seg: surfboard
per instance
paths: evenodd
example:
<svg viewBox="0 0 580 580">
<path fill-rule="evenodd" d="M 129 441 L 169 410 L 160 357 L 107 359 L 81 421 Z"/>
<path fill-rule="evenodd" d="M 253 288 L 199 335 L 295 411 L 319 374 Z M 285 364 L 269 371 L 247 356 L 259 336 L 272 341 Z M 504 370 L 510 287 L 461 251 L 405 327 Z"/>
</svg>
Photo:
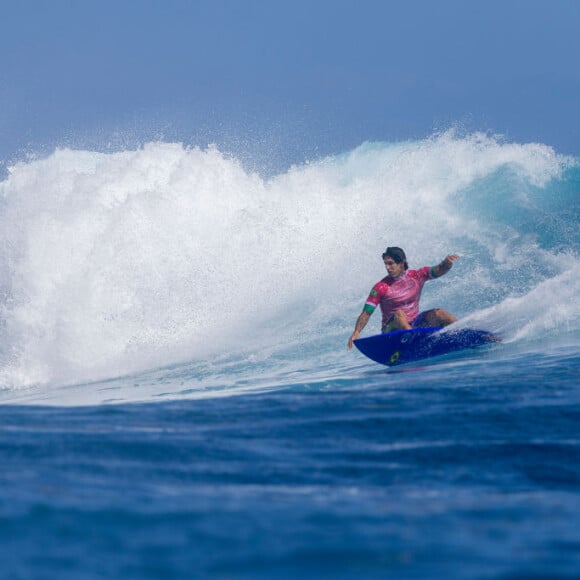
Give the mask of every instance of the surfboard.
<svg viewBox="0 0 580 580">
<path fill-rule="evenodd" d="M 386 365 L 391 366 L 442 355 L 465 349 L 477 347 L 495 342 L 499 340 L 488 331 L 468 328 L 439 332 L 443 327 L 429 327 L 406 330 L 400 330 L 358 339 L 353 342 L 360 352 L 375 362 Z"/>
</svg>

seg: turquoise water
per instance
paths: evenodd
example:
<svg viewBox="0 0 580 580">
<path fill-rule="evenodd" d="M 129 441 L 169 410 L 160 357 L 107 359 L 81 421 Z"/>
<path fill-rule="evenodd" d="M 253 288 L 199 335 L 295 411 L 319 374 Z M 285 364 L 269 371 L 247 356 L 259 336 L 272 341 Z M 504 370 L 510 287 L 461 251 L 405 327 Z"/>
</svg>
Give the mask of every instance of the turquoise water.
<svg viewBox="0 0 580 580">
<path fill-rule="evenodd" d="M 66 150 L 15 165 L 0 186 L 0 291 L 2 311 L 0 369 L 1 538 L 5 549 L 3 573 L 6 578 L 331 577 L 421 577 L 460 578 L 575 577 L 580 569 L 579 372 L 579 169 L 577 160 L 559 155 L 546 145 L 506 143 L 483 135 L 459 136 L 449 133 L 418 142 L 365 144 L 350 152 L 302 165 L 266 179 L 213 148 L 199 150 L 161 142 L 114 154 Z M 451 251 L 463 256 L 448 275 L 425 286 L 422 308 L 442 306 L 460 317 L 459 326 L 484 326 L 504 338 L 499 345 L 388 369 L 345 347 L 370 286 L 384 275 L 381 254 L 387 245 L 404 246 L 412 267 L 434 264 Z M 381 320 L 373 317 L 364 333 L 377 333 Z"/>
</svg>

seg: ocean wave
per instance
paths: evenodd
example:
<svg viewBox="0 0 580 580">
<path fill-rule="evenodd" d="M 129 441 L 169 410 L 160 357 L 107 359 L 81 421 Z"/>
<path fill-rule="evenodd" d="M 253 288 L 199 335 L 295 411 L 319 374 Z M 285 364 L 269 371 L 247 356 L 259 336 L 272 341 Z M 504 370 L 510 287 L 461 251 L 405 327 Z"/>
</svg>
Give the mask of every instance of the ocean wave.
<svg viewBox="0 0 580 580">
<path fill-rule="evenodd" d="M 177 143 L 147 143 L 140 149 L 109 154 L 60 148 L 46 157 L 12 165 L 0 188 L 0 306 L 2 343 L 0 385 L 11 389 L 38 383 L 67 383 L 117 376 L 183 360 L 199 360 L 231 351 L 270 348 L 273 335 L 281 345 L 299 341 L 315 329 L 325 349 L 334 349 L 336 337 L 349 331 L 371 285 L 384 275 L 380 256 L 386 245 L 404 246 L 412 267 L 435 264 L 450 251 L 463 255 L 451 274 L 425 287 L 423 306 L 442 305 L 464 318 L 493 310 L 504 319 L 514 318 L 514 338 L 545 332 L 547 313 L 577 330 L 578 314 L 569 309 L 579 295 L 571 273 L 578 270 L 578 208 L 573 203 L 580 172 L 577 160 L 559 155 L 548 145 L 510 143 L 480 133 L 461 137 L 451 132 L 418 141 L 398 143 L 366 143 L 351 151 L 289 168 L 286 172 L 267 179 L 244 168 L 243 163 L 212 146 L 192 149 Z M 538 296 L 549 304 L 549 308 L 538 308 Z"/>
</svg>

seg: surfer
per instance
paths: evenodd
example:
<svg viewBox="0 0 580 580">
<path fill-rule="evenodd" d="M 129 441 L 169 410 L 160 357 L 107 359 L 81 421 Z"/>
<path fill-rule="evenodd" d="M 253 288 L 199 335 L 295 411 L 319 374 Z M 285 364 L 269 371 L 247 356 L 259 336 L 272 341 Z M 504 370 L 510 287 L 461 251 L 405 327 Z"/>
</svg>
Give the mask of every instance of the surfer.
<svg viewBox="0 0 580 580">
<path fill-rule="evenodd" d="M 405 252 L 399 247 L 388 247 L 382 256 L 388 275 L 373 286 L 361 313 L 356 322 L 354 331 L 348 341 L 348 349 L 353 348 L 353 341 L 359 338 L 360 333 L 379 304 L 382 312 L 382 332 L 387 333 L 396 330 L 406 330 L 414 328 L 447 326 L 457 320 L 455 316 L 440 308 L 419 312 L 419 300 L 424 283 L 429 280 L 440 277 L 448 272 L 459 257 L 455 254 L 447 255 L 440 264 L 432 267 L 426 266 L 416 270 L 409 270 Z"/>
</svg>

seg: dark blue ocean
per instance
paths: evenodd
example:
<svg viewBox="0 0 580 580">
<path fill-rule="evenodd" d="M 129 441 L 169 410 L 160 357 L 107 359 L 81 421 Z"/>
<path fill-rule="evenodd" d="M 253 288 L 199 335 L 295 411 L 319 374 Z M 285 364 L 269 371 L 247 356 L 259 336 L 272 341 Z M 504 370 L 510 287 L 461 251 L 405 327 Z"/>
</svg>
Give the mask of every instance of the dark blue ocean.
<svg viewBox="0 0 580 580">
<path fill-rule="evenodd" d="M 139 149 L 109 153 L 63 149 L 12 165 L 0 185 L 0 579 L 322 578 L 580 578 L 580 163 L 542 144 L 516 144 L 482 134 L 460 135 L 450 132 L 419 141 L 364 144 L 351 151 L 292 167 L 276 175 L 263 175 L 214 147 L 192 148 L 173 143 L 149 143 Z M 482 327 L 502 337 L 501 343 L 393 368 L 378 365 L 345 346 L 371 286 L 385 275 L 381 255 L 388 244 L 404 247 L 412 267 L 437 264 L 448 252 L 462 255 L 449 274 L 425 285 L 421 308 L 440 306 L 459 316 L 458 327 Z M 379 332 L 379 314 L 375 314 L 363 334 Z"/>
</svg>

